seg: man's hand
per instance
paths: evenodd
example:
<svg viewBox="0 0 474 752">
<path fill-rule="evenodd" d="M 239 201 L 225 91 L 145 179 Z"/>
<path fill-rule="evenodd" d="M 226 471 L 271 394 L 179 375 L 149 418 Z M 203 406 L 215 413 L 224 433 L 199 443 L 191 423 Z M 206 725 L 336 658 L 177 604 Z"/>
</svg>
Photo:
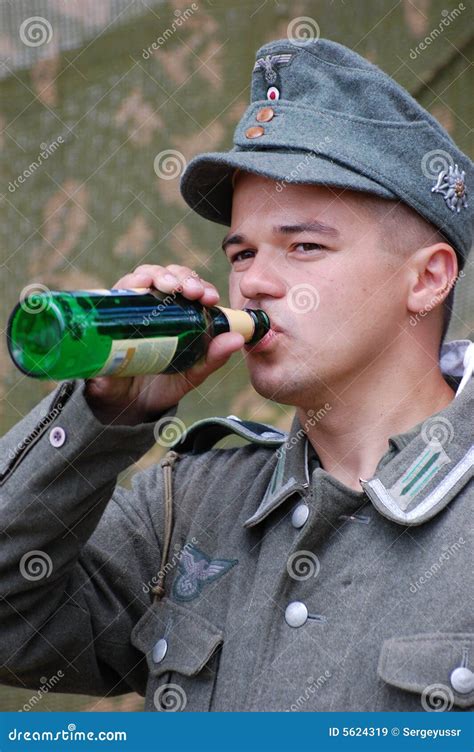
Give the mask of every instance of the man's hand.
<svg viewBox="0 0 474 752">
<path fill-rule="evenodd" d="M 207 377 L 226 363 L 232 353 L 242 348 L 245 342 L 243 335 L 236 332 L 227 332 L 217 336 L 211 340 L 205 357 L 185 372 L 177 374 L 138 375 L 133 377 L 97 377 L 86 379 L 85 395 L 88 403 L 95 414 L 102 422 L 133 425 L 146 421 L 148 417 L 163 411 L 176 404 L 190 391 L 200 385 Z M 144 287 L 154 288 L 165 293 L 179 292 L 183 296 L 209 306 L 219 304 L 219 294 L 212 284 L 202 279 L 188 267 L 172 264 L 165 267 L 157 265 L 141 265 L 133 272 L 121 278 L 113 287 L 126 289 Z"/>
</svg>

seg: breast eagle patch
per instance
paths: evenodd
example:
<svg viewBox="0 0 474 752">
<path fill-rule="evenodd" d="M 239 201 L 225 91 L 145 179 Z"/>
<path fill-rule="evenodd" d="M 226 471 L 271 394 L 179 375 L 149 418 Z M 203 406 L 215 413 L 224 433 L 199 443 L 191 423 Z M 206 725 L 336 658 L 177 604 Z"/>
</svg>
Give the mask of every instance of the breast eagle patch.
<svg viewBox="0 0 474 752">
<path fill-rule="evenodd" d="M 238 560 L 219 559 L 211 559 L 204 553 L 194 546 L 190 545 L 185 547 L 178 565 L 178 573 L 173 584 L 173 595 L 176 600 L 181 601 L 190 601 L 197 597 L 201 592 L 204 586 L 218 579 L 231 569 L 234 565 L 238 563 Z"/>
</svg>

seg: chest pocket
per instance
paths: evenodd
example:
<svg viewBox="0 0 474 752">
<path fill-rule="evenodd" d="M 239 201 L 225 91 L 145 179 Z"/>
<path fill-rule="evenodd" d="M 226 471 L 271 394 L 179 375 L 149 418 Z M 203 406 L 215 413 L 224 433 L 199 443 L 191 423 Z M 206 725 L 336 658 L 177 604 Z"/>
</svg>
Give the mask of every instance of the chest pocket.
<svg viewBox="0 0 474 752">
<path fill-rule="evenodd" d="M 385 707 L 395 711 L 399 710 L 426 711 L 457 711 L 474 707 L 474 674 L 470 669 L 474 668 L 474 633 L 435 633 L 416 635 L 389 639 L 383 642 L 378 668 L 378 675 L 385 683 L 381 700 Z M 413 693 L 411 705 L 407 693 Z"/>
<path fill-rule="evenodd" d="M 202 616 L 189 609 L 179 605 L 164 597 L 160 602 L 155 602 L 135 626 L 131 634 L 131 643 L 145 654 L 149 673 L 147 683 L 145 711 L 209 711 L 220 657 L 220 648 L 223 643 L 223 634 L 221 630 Z"/>
</svg>

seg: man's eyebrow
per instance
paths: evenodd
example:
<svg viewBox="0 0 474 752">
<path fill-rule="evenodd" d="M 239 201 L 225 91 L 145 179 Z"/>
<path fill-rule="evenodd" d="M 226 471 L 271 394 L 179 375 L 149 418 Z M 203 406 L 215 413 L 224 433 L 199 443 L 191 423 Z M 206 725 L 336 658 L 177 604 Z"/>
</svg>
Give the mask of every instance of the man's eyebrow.
<svg viewBox="0 0 474 752">
<path fill-rule="evenodd" d="M 285 225 L 277 227 L 273 227 L 273 232 L 281 234 L 295 234 L 306 231 L 312 232 L 316 232 L 334 237 L 339 237 L 340 233 L 335 228 L 318 221 L 309 222 L 291 225 Z"/>
<path fill-rule="evenodd" d="M 296 234 L 302 232 L 314 232 L 327 235 L 336 238 L 340 237 L 340 233 L 335 228 L 318 221 L 313 221 L 290 225 L 273 226 L 272 230 L 274 234 Z M 225 253 L 228 247 L 232 245 L 239 245 L 247 242 L 246 235 L 235 233 L 233 234 L 228 234 L 224 239 L 222 243 L 222 249 Z"/>
</svg>

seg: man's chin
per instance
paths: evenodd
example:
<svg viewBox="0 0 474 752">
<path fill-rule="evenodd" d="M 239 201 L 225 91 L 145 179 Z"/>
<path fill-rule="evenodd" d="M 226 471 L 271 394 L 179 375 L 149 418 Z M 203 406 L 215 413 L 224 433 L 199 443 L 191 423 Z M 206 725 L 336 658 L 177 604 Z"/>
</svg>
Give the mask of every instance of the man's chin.
<svg viewBox="0 0 474 752">
<path fill-rule="evenodd" d="M 297 405 L 298 399 L 298 394 L 294 387 L 294 383 L 290 384 L 288 378 L 279 378 L 275 373 L 265 374 L 262 369 L 249 369 L 251 383 L 256 392 L 265 398 L 282 404 Z"/>
</svg>

